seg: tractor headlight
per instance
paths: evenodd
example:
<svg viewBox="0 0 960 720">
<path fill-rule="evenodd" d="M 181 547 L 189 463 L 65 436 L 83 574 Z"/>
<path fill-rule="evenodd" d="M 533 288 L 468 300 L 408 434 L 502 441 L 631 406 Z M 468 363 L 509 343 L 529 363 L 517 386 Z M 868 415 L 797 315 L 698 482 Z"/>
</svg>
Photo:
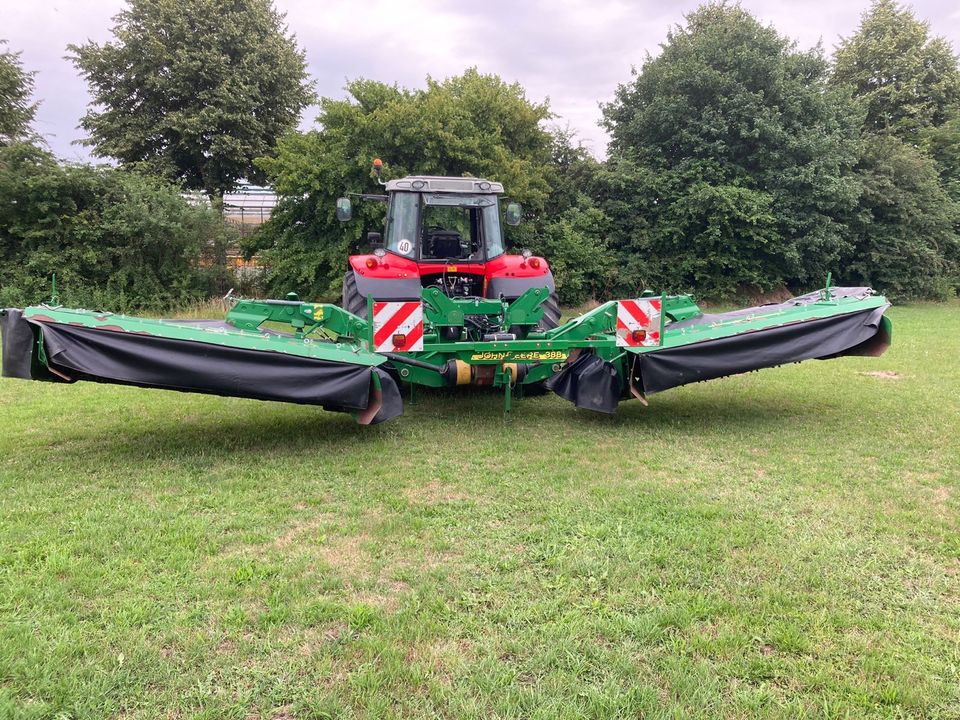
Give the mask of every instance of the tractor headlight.
<svg viewBox="0 0 960 720">
<path fill-rule="evenodd" d="M 528 249 L 524 248 L 521 252 L 521 256 L 525 259 L 529 259 L 532 255 L 532 251 Z"/>
<path fill-rule="evenodd" d="M 386 254 L 386 250 L 382 247 L 378 247 L 373 250 L 373 254 L 378 258 L 383 258 Z"/>
</svg>

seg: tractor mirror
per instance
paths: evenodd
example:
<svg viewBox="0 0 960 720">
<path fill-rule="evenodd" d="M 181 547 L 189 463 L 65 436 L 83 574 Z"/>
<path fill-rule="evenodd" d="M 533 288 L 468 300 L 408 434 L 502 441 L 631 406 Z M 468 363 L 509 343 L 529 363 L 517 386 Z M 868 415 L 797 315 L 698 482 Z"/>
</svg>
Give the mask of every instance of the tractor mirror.
<svg viewBox="0 0 960 720">
<path fill-rule="evenodd" d="M 516 226 L 520 224 L 522 217 L 522 206 L 518 203 L 512 202 L 507 205 L 505 216 L 506 224 L 512 226 Z"/>
<path fill-rule="evenodd" d="M 352 204 L 350 198 L 342 197 L 336 201 L 336 213 L 337 219 L 341 222 L 345 222 L 352 219 Z"/>
</svg>

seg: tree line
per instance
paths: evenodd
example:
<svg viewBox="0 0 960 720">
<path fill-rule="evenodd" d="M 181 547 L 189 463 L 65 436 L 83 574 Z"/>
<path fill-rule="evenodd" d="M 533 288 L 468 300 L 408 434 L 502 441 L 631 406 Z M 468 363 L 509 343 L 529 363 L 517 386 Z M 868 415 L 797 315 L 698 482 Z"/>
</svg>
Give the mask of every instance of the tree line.
<svg viewBox="0 0 960 720">
<path fill-rule="evenodd" d="M 960 69 L 952 47 L 895 0 L 875 0 L 829 58 L 821 46 L 806 50 L 735 3 L 704 3 L 668 32 L 658 54 L 646 58 L 603 108 L 603 125 L 611 137 L 606 159 L 595 159 L 568 131 L 549 128 L 557 119 L 546 104 L 529 99 L 523 87 L 473 68 L 414 90 L 363 78 L 348 82 L 346 99 L 322 98 L 315 128 L 297 132 L 297 117 L 315 99 L 302 51 L 269 0 L 131 1 L 116 20 L 111 43 L 70 46 L 71 59 L 90 86 L 93 103 L 81 122 L 94 155 L 115 160 L 118 167 L 63 166 L 31 131 L 33 78 L 13 52 L 0 56 L 0 303 L 31 302 L 50 271 L 66 272 L 70 301 L 154 307 L 209 293 L 216 266 L 197 259 L 228 239 L 212 220 L 213 212 L 182 200 L 180 189 L 202 189 L 214 203 L 241 178 L 273 184 L 282 200 L 272 217 L 244 246 L 265 263 L 264 291 L 277 295 L 294 290 L 310 298 L 336 298 L 348 254 L 364 250 L 364 234 L 383 225 L 383 206 L 360 206 L 358 222 L 340 226 L 334 215 L 335 198 L 347 191 L 371 191 L 370 159 L 381 156 L 388 178 L 408 174 L 473 175 L 499 180 L 526 209 L 527 222 L 508 231 L 508 241 L 548 257 L 564 303 L 633 295 L 647 287 L 714 297 L 820 286 L 830 271 L 835 283 L 871 285 L 897 299 L 954 297 L 960 287 Z"/>
</svg>

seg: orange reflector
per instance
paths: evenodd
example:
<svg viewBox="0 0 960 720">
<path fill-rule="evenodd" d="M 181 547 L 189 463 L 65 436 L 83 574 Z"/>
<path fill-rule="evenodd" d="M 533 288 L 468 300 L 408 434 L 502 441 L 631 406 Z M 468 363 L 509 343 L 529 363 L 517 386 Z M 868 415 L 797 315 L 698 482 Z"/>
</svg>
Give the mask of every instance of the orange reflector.
<svg viewBox="0 0 960 720">
<path fill-rule="evenodd" d="M 539 258 L 530 258 L 528 262 L 529 262 L 530 267 L 535 268 L 535 269 L 540 267 L 540 262 Z"/>
<path fill-rule="evenodd" d="M 407 339 L 406 334 L 394 334 L 392 337 L 392 341 L 395 348 L 400 348 L 406 345 Z"/>
<path fill-rule="evenodd" d="M 378 264 L 376 259 L 372 258 L 368 258 L 366 261 L 366 266 L 371 269 L 375 268 Z"/>
<path fill-rule="evenodd" d="M 635 343 L 641 343 L 645 340 L 647 335 L 646 331 L 642 329 L 632 331 L 632 338 Z"/>
</svg>

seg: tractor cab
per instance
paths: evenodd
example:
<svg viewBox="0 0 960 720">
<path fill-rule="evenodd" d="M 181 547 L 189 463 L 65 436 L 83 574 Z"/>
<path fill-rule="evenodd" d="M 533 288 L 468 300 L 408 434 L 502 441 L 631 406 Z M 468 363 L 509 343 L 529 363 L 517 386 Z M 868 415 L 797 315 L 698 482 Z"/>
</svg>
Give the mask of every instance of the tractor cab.
<svg viewBox="0 0 960 720">
<path fill-rule="evenodd" d="M 387 252 L 422 263 L 484 263 L 505 253 L 505 245 L 501 230 L 499 196 L 503 189 L 501 184 L 469 178 L 409 177 L 387 182 L 388 201 L 384 245 Z M 519 219 L 519 206 L 511 202 L 508 215 Z"/>
</svg>

